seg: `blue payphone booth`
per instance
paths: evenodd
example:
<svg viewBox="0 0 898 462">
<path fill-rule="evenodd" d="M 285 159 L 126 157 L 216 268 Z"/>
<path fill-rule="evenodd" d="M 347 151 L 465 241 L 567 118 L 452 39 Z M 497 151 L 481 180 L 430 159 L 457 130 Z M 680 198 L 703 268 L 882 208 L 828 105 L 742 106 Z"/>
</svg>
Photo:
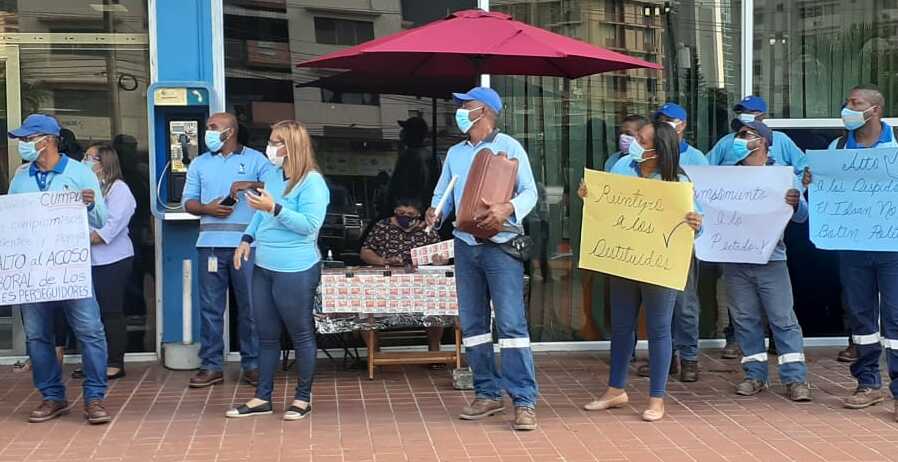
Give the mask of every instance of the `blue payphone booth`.
<svg viewBox="0 0 898 462">
<path fill-rule="evenodd" d="M 203 82 L 156 82 L 148 88 L 148 116 L 151 129 L 149 139 L 151 148 L 150 169 L 152 212 L 166 238 L 161 251 L 162 269 L 158 277 L 163 278 L 162 305 L 164 309 L 161 332 L 162 358 L 166 367 L 184 370 L 198 368 L 199 332 L 199 310 L 195 259 L 196 255 L 195 244 L 198 232 L 198 217 L 185 212 L 180 202 L 189 163 L 205 150 L 202 140 L 206 121 L 210 114 L 212 90 Z"/>
</svg>

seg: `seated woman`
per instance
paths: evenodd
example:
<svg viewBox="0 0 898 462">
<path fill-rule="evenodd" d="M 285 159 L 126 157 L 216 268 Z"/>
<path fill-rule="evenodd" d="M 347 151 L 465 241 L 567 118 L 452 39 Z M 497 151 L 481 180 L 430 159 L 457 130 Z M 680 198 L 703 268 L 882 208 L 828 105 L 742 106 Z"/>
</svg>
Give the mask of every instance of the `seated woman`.
<svg viewBox="0 0 898 462">
<path fill-rule="evenodd" d="M 433 228 L 428 234 L 425 229 L 426 225 L 421 213 L 421 208 L 416 198 L 398 198 L 394 203 L 393 216 L 384 219 L 375 224 L 363 242 L 360 255 L 363 261 L 368 265 L 402 267 L 412 264 L 411 252 L 412 248 L 438 243 L 441 239 Z M 427 327 L 429 351 L 439 351 L 443 331 L 443 327 Z M 433 264 L 446 264 L 448 260 L 444 258 L 436 257 Z"/>
</svg>

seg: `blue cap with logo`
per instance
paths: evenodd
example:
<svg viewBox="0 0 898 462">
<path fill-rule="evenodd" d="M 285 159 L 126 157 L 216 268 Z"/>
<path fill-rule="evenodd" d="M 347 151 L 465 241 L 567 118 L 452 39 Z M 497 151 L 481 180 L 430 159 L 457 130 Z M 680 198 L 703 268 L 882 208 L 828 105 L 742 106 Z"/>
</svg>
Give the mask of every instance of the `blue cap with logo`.
<svg viewBox="0 0 898 462">
<path fill-rule="evenodd" d="M 685 109 L 681 106 L 673 102 L 667 102 L 657 110 L 652 118 L 656 118 L 661 115 L 665 116 L 671 119 L 675 119 L 683 121 L 687 121 L 687 113 Z"/>
<path fill-rule="evenodd" d="M 40 134 L 47 135 L 59 136 L 61 129 L 59 123 L 52 117 L 42 114 L 33 114 L 28 116 L 19 128 L 8 131 L 9 138 L 22 138 Z"/>
<path fill-rule="evenodd" d="M 766 102 L 761 96 L 749 95 L 744 98 L 738 103 L 735 105 L 733 110 L 740 113 L 745 112 L 753 112 L 766 113 L 768 108 Z"/>
<path fill-rule="evenodd" d="M 744 127 L 747 127 L 758 134 L 762 138 L 766 139 L 768 147 L 773 145 L 772 131 L 766 124 L 761 121 L 744 122 L 739 119 L 734 119 L 731 125 L 732 129 L 737 132 Z"/>
<path fill-rule="evenodd" d="M 493 89 L 486 87 L 475 87 L 465 93 L 453 93 L 453 96 L 456 102 L 462 103 L 468 101 L 480 101 L 489 107 L 498 114 L 502 108 L 502 102 L 498 93 Z"/>
</svg>

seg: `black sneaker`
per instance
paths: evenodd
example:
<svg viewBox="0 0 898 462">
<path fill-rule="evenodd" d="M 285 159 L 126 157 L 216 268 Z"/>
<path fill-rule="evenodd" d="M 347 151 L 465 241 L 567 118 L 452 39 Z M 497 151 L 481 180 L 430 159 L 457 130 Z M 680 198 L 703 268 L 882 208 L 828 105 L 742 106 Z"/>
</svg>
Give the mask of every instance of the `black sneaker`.
<svg viewBox="0 0 898 462">
<path fill-rule="evenodd" d="M 300 408 L 296 406 L 292 405 L 286 411 L 283 416 L 283 420 L 288 421 L 295 421 L 303 419 L 312 412 L 312 407 L 309 403 L 305 408 Z"/>
<path fill-rule="evenodd" d="M 233 409 L 226 411 L 226 417 L 231 418 L 239 418 L 258 415 L 272 414 L 272 405 L 270 401 L 255 407 L 250 407 L 245 404 Z"/>
</svg>

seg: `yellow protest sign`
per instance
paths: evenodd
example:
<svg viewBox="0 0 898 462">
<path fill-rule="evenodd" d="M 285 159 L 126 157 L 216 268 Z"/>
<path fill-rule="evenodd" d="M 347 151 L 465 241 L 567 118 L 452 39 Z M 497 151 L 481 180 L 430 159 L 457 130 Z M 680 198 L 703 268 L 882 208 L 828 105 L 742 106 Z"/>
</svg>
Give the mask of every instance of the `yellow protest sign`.
<svg viewBox="0 0 898 462">
<path fill-rule="evenodd" d="M 589 192 L 584 201 L 579 267 L 625 278 L 680 290 L 685 287 L 693 249 L 694 232 L 685 221 L 686 214 L 693 209 L 693 186 L 687 182 L 670 182 L 611 174 L 587 169 L 584 178 Z"/>
</svg>

